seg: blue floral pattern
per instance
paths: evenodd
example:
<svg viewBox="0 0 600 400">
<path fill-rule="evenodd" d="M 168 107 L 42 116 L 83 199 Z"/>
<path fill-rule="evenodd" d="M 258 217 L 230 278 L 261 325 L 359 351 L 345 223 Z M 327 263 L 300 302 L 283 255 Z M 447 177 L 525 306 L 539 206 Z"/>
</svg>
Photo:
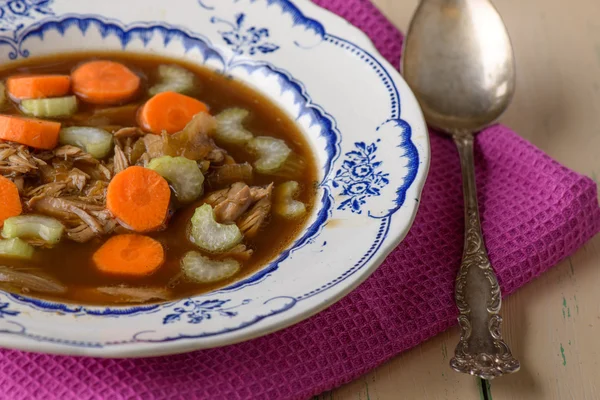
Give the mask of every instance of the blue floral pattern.
<svg viewBox="0 0 600 400">
<path fill-rule="evenodd" d="M 223 23 L 229 26 L 232 30 L 219 32 L 224 40 L 231 48 L 235 55 L 241 55 L 245 53 L 253 55 L 259 52 L 264 54 L 273 52 L 279 49 L 278 45 L 265 41 L 269 36 L 269 30 L 266 28 L 258 28 L 253 26 L 246 29 L 244 28 L 245 14 L 241 13 L 235 16 L 235 23 L 215 17 L 210 18 L 212 23 Z"/>
<path fill-rule="evenodd" d="M 341 168 L 337 172 L 331 184 L 336 188 L 341 187 L 340 196 L 349 197 L 336 208 L 340 210 L 351 209 L 352 213 L 362 214 L 361 206 L 366 203 L 366 199 L 372 196 L 379 196 L 382 188 L 389 184 L 388 173 L 384 173 L 380 169 L 382 162 L 376 160 L 377 145 L 373 143 L 369 145 L 363 142 L 357 142 L 355 145 L 356 150 L 349 151 L 345 155 L 347 158 L 343 163 Z"/>
<path fill-rule="evenodd" d="M 27 23 L 42 16 L 49 15 L 53 15 L 53 13 L 49 6 L 54 0 L 12 0 L 0 5 L 0 20 L 3 22 L 0 25 L 0 32 L 6 32 L 10 34 L 15 41 L 19 32 Z"/>
<path fill-rule="evenodd" d="M 9 1 L 0 2 L 0 43 L 6 44 L 13 49 L 9 54 L 9 58 L 13 60 L 20 56 L 27 57 L 29 54 L 27 50 L 20 49 L 21 36 L 24 32 L 23 29 L 36 21 L 38 21 L 49 15 L 55 15 L 50 6 L 55 0 L 13 0 Z"/>
<path fill-rule="evenodd" d="M 183 307 L 177 307 L 172 310 L 175 312 L 167 315 L 163 318 L 163 324 L 167 324 L 181 321 L 181 319 L 184 315 L 187 319 L 187 323 L 192 324 L 198 324 L 205 320 L 211 319 L 215 315 L 227 317 L 235 317 L 238 313 L 232 310 L 240 306 L 248 304 L 251 300 L 245 300 L 239 305 L 226 308 L 222 307 L 227 304 L 231 300 L 222 300 L 212 299 L 210 300 L 188 300 L 183 303 Z"/>
<path fill-rule="evenodd" d="M 9 309 L 10 305 L 10 303 L 0 303 L 0 319 L 5 317 L 8 316 L 15 316 L 19 314 L 20 313 L 19 311 L 11 310 Z"/>
</svg>

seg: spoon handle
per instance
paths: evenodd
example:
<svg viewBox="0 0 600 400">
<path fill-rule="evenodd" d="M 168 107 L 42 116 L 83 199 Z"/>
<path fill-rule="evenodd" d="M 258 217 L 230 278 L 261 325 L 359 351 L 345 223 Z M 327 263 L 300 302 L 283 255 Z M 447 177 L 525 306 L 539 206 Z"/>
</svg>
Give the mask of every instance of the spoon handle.
<svg viewBox="0 0 600 400">
<path fill-rule="evenodd" d="M 462 262 L 456 279 L 455 298 L 460 314 L 458 320 L 461 331 L 461 337 L 455 351 L 455 355 L 450 361 L 450 365 L 454 370 L 487 379 L 518 371 L 521 364 L 513 357 L 508 345 L 502 340 L 501 329 L 502 318 L 499 314 L 501 306 L 501 293 L 498 281 L 488 258 L 482 233 L 477 201 L 473 150 L 474 136 L 470 134 L 454 134 L 454 140 L 457 146 L 461 162 L 465 211 L 465 238 Z"/>
</svg>

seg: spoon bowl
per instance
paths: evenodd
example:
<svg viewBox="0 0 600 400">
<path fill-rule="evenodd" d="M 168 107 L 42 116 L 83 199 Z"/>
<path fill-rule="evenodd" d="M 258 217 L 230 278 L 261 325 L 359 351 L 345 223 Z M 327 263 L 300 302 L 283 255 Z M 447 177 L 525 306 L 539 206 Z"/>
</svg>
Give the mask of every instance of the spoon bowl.
<svg viewBox="0 0 600 400">
<path fill-rule="evenodd" d="M 509 106 L 515 90 L 515 67 L 513 51 L 508 33 L 500 16 L 492 4 L 486 0 L 423 0 L 420 4 L 412 21 L 405 43 L 403 74 L 419 101 L 427 121 L 431 126 L 448 133 L 463 131 L 477 132 L 497 119 Z"/>
</svg>

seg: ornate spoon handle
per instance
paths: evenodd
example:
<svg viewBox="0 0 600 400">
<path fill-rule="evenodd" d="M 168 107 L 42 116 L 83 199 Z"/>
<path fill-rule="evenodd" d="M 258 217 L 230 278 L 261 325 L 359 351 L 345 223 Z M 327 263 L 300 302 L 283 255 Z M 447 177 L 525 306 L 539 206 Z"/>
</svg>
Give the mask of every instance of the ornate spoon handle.
<svg viewBox="0 0 600 400">
<path fill-rule="evenodd" d="M 461 159 L 465 212 L 465 238 L 462 262 L 456 279 L 455 298 L 460 314 L 458 320 L 461 331 L 461 337 L 455 351 L 455 355 L 450 361 L 450 365 L 454 370 L 487 379 L 518 371 L 521 364 L 513 357 L 508 345 L 502 340 L 501 329 L 502 317 L 498 315 L 501 305 L 501 293 L 497 278 L 489 261 L 482 234 L 477 201 L 473 151 L 474 136 L 470 133 L 453 135 Z"/>
</svg>

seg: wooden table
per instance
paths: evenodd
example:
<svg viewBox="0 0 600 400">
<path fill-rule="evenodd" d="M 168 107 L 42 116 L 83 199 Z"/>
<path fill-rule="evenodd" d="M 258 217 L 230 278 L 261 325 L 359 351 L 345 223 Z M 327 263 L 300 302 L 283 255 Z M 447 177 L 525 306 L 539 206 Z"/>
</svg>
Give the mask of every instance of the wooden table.
<svg viewBox="0 0 600 400">
<path fill-rule="evenodd" d="M 507 25 L 515 48 L 518 76 L 516 98 L 502 121 L 561 163 L 572 169 L 595 179 L 600 174 L 600 0 L 494 0 Z M 589 242 L 573 256 L 504 301 L 502 310 L 505 337 L 522 365 L 521 372 L 492 381 L 491 394 L 494 400 L 521 399 L 592 400 L 600 398 L 600 235 Z M 453 372 L 447 364 L 458 340 L 458 330 L 454 328 L 421 345 L 400 355 L 368 374 L 342 387 L 317 397 L 322 400 L 481 399 L 475 378 Z M 419 0 L 373 0 L 401 30 L 405 31 Z"/>
</svg>

